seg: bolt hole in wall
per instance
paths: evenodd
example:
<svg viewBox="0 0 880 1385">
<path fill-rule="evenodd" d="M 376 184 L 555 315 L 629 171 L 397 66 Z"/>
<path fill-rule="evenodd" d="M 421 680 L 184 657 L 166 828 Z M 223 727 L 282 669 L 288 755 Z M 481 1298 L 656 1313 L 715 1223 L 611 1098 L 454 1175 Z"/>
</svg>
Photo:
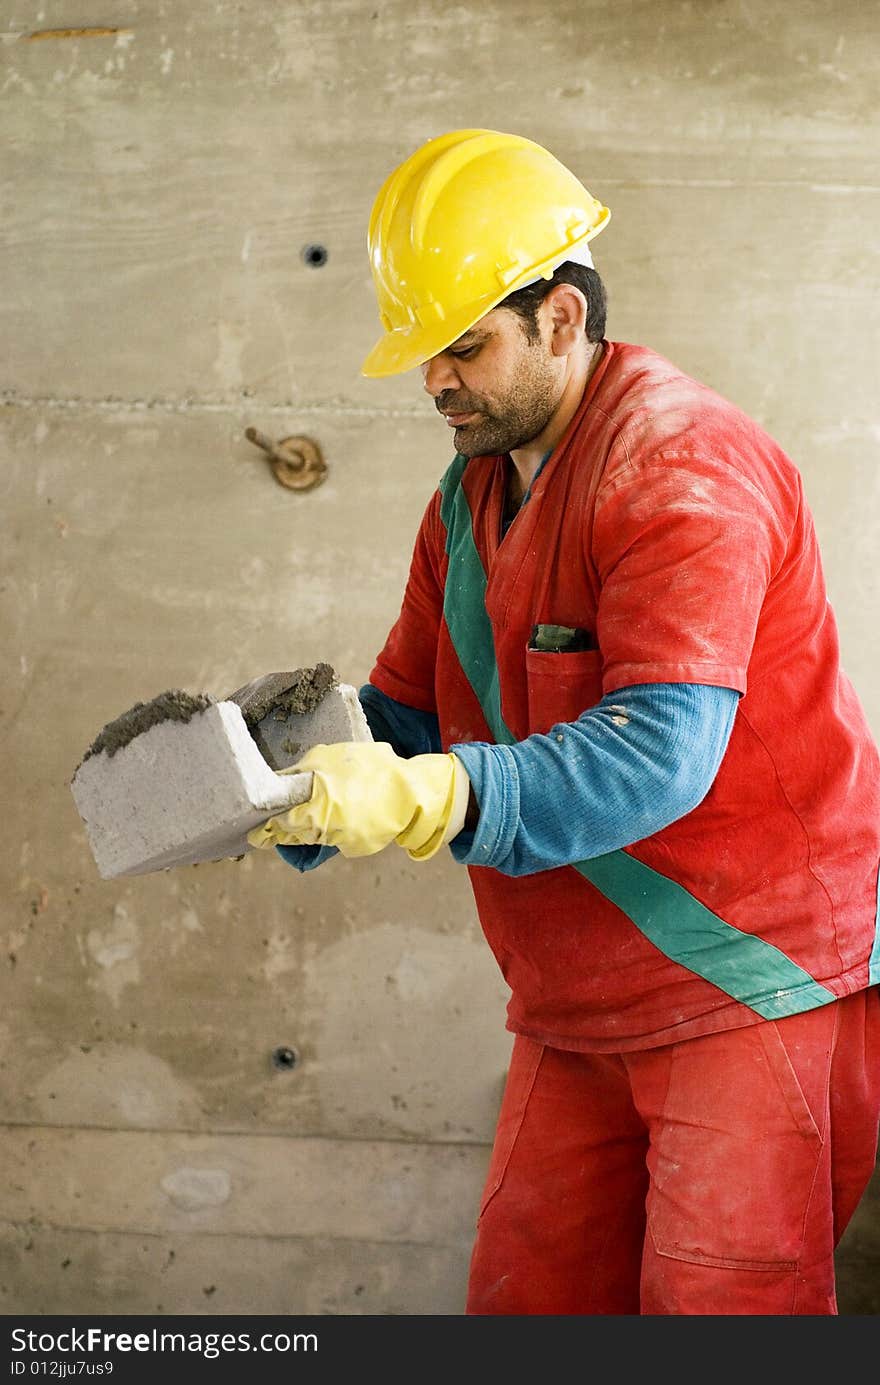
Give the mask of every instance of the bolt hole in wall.
<svg viewBox="0 0 880 1385">
<path fill-rule="evenodd" d="M 272 1063 L 275 1068 L 282 1071 L 292 1071 L 299 1063 L 299 1054 L 295 1049 L 289 1046 L 283 1045 L 276 1048 L 272 1054 Z"/>
<path fill-rule="evenodd" d="M 304 247 L 302 253 L 302 257 L 307 265 L 314 268 L 319 268 L 324 266 L 328 259 L 328 250 L 323 245 L 316 243 L 311 243 Z"/>
</svg>

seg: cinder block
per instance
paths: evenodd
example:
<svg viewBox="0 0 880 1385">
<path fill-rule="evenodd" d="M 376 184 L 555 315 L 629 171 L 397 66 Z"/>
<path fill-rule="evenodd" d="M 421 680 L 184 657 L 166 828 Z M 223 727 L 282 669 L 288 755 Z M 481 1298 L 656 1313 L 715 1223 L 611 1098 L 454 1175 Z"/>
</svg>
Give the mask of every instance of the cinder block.
<svg viewBox="0 0 880 1385">
<path fill-rule="evenodd" d="M 125 726 L 124 717 L 105 728 L 74 774 L 70 787 L 101 877 L 114 878 L 239 856 L 251 850 L 246 834 L 268 818 L 310 797 L 312 776 L 308 773 L 280 774 L 265 760 L 237 701 L 188 698 L 184 704 L 185 719 L 163 716 L 155 709 L 177 711 L 173 698 L 186 699 L 186 694 L 163 694 L 151 704 L 138 704 L 136 710 L 146 729 L 113 738 L 114 727 Z M 277 706 L 253 730 L 259 730 L 269 718 L 278 769 L 295 763 L 310 746 L 331 741 L 371 739 L 355 689 L 338 683 L 325 693 L 316 707 L 304 713 L 279 716 Z"/>
<path fill-rule="evenodd" d="M 273 769 L 280 770 L 292 766 L 311 746 L 346 741 L 372 740 L 372 736 L 355 690 L 352 686 L 336 681 L 333 669 L 328 664 L 319 664 L 312 668 L 268 674 L 231 693 L 228 699 L 241 707 L 247 726 L 265 760 Z"/>
</svg>

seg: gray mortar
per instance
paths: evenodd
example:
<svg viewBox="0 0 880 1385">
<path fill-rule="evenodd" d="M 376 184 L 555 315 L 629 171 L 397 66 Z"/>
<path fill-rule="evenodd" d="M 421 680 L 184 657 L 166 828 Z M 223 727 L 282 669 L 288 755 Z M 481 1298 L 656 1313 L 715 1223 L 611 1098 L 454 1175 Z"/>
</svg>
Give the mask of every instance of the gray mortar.
<svg viewBox="0 0 880 1385">
<path fill-rule="evenodd" d="M 252 736 L 259 722 L 271 712 L 276 720 L 285 721 L 290 714 L 304 714 L 316 708 L 329 690 L 338 684 L 336 672 L 329 664 L 319 663 L 314 666 L 272 675 L 263 680 L 258 692 L 247 694 L 247 688 L 232 694 L 227 700 L 236 702 Z M 147 703 L 139 702 L 104 727 L 84 755 L 81 764 L 93 756 L 105 752 L 111 757 L 153 726 L 166 721 L 188 722 L 197 714 L 216 704 L 209 694 L 192 694 L 175 689 L 163 692 Z M 288 753 L 295 753 L 292 745 Z"/>
<path fill-rule="evenodd" d="M 104 752 L 110 757 L 148 729 L 165 721 L 189 722 L 195 715 L 214 705 L 214 699 L 206 694 L 193 695 L 180 690 L 167 690 L 147 703 L 139 702 L 104 727 L 99 733 L 83 757 L 82 764 L 92 756 Z"/>
<path fill-rule="evenodd" d="M 248 696 L 243 688 L 229 698 L 239 705 L 248 728 L 252 729 L 271 712 L 275 720 L 285 721 L 290 714 L 304 714 L 316 708 L 329 690 L 338 684 L 336 672 L 329 664 L 319 663 L 312 667 L 307 667 L 291 672 L 283 672 L 267 677 L 258 691 Z"/>
</svg>

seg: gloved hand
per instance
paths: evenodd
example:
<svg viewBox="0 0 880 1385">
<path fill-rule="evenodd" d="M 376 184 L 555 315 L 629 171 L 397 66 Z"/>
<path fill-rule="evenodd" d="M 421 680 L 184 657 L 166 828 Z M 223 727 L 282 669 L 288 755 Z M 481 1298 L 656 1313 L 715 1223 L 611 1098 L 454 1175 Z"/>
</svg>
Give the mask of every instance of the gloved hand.
<svg viewBox="0 0 880 1385">
<path fill-rule="evenodd" d="M 346 858 L 370 855 L 397 841 L 415 861 L 428 859 L 463 829 L 471 784 L 463 765 L 454 754 L 421 754 L 408 759 L 398 756 L 385 742 L 342 742 L 314 747 L 287 773 L 312 771 L 313 789 L 309 800 L 269 819 L 248 834 L 248 842 L 256 848 L 308 844 L 335 846 Z"/>
</svg>

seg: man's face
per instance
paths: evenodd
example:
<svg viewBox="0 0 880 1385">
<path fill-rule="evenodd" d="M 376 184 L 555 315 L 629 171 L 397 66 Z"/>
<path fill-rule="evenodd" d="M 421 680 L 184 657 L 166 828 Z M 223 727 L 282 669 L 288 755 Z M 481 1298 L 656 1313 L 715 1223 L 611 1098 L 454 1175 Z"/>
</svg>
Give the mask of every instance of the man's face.
<svg viewBox="0 0 880 1385">
<path fill-rule="evenodd" d="M 456 450 L 466 457 L 509 453 L 529 443 L 543 431 L 557 410 L 563 389 L 560 362 L 545 343 L 543 334 L 534 341 L 528 340 L 523 319 L 509 309 L 498 308 L 485 315 L 478 323 L 444 351 L 423 365 L 424 387 L 453 430 Z"/>
</svg>

